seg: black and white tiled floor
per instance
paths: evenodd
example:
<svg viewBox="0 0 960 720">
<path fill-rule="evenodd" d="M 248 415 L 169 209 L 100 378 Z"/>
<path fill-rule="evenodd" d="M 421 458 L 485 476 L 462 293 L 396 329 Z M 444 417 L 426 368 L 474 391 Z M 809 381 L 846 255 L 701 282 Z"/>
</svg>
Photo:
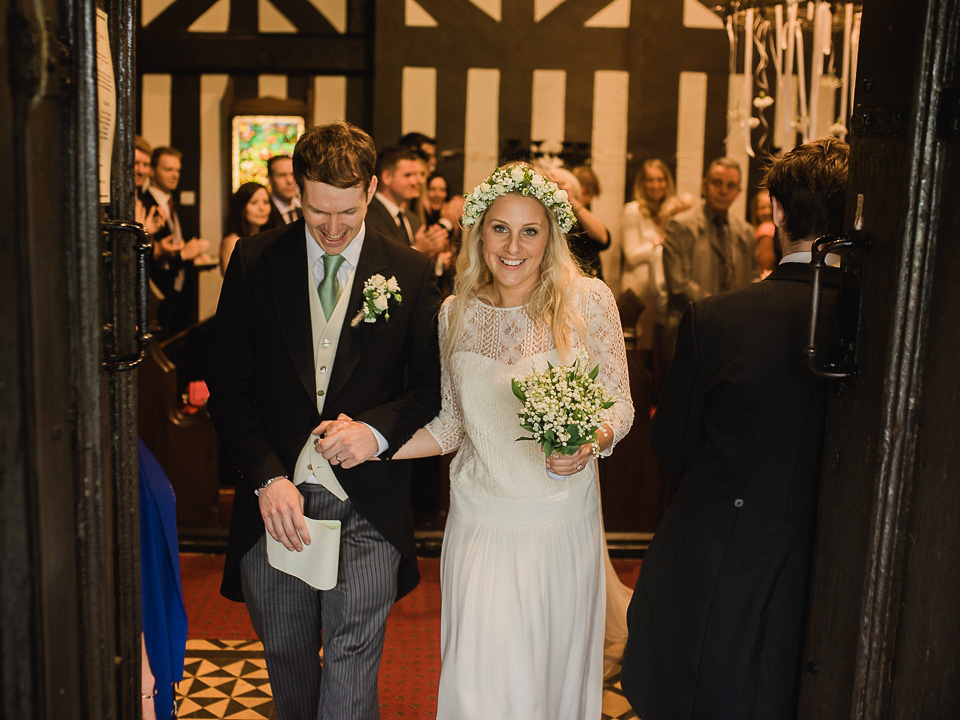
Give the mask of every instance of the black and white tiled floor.
<svg viewBox="0 0 960 720">
<path fill-rule="evenodd" d="M 255 641 L 239 640 L 188 640 L 184 679 L 179 686 L 178 717 L 182 720 L 193 720 L 217 718 L 223 720 L 277 720 L 273 710 L 272 697 L 261 644 Z M 637 716 L 631 709 L 620 689 L 619 670 L 605 680 L 601 720 L 637 720 Z"/>
</svg>

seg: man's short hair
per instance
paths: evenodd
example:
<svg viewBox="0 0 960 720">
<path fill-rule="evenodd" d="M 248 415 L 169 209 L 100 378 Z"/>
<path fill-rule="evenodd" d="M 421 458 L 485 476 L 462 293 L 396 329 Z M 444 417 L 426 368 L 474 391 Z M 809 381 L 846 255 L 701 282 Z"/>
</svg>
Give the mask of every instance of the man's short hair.
<svg viewBox="0 0 960 720">
<path fill-rule="evenodd" d="M 294 177 L 302 193 L 305 180 L 319 182 L 339 188 L 347 188 L 359 185 L 367 189 L 374 175 L 377 154 L 372 138 L 361 129 L 345 121 L 339 121 L 325 125 L 312 127 L 303 134 L 296 144 L 292 157 Z"/>
<path fill-rule="evenodd" d="M 419 151 L 423 144 L 429 144 L 436 145 L 435 139 L 419 132 L 411 132 L 402 136 L 396 144 L 399 146 L 409 147 Z"/>
<path fill-rule="evenodd" d="M 152 149 L 149 143 L 143 137 L 139 135 L 135 135 L 134 141 L 134 145 L 135 149 L 140 151 L 149 156 L 153 155 L 152 154 Z"/>
<path fill-rule="evenodd" d="M 740 164 L 735 159 L 728 157 L 720 157 L 711 161 L 704 176 L 706 177 L 714 167 L 721 167 L 736 170 L 742 181 L 743 174 Z"/>
<path fill-rule="evenodd" d="M 159 146 L 154 148 L 151 154 L 151 162 L 150 160 L 151 167 L 156 168 L 159 162 L 160 157 L 164 155 L 170 155 L 182 160 L 182 152 L 179 150 L 171 146 Z"/>
<path fill-rule="evenodd" d="M 284 154 L 280 154 L 270 157 L 267 161 L 267 169 L 268 177 L 272 177 L 273 173 L 273 167 L 275 163 L 281 160 L 289 160 L 292 158 L 288 155 Z"/>
<path fill-rule="evenodd" d="M 378 156 L 376 166 L 376 176 L 382 180 L 382 176 L 385 171 L 393 171 L 402 160 L 419 161 L 424 159 L 418 152 L 411 148 L 406 146 L 392 146 L 383 149 Z"/>
<path fill-rule="evenodd" d="M 842 232 L 848 180 L 849 144 L 834 137 L 824 137 L 796 147 L 771 164 L 761 184 L 780 205 L 785 216 L 783 222 L 784 230 L 792 241 L 831 235 L 838 235 Z"/>
</svg>

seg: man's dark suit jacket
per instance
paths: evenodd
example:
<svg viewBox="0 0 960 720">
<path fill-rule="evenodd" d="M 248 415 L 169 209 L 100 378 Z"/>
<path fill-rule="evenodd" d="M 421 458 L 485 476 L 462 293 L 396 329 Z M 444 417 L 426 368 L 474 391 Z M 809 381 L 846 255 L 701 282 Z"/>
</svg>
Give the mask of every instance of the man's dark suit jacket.
<svg viewBox="0 0 960 720">
<path fill-rule="evenodd" d="M 412 245 L 405 231 L 399 227 L 395 218 L 380 200 L 375 195 L 368 206 L 366 220 L 367 226 L 373 228 L 383 235 L 400 244 L 408 246 Z M 405 216 L 411 225 L 411 230 L 415 235 L 421 223 L 418 217 L 409 212 L 404 212 Z"/>
<path fill-rule="evenodd" d="M 221 593 L 231 599 L 242 600 L 239 578 L 239 561 L 265 531 L 254 489 L 272 476 L 292 476 L 300 450 L 321 420 L 334 419 L 341 413 L 372 425 L 385 437 L 389 445 L 380 462 L 368 462 L 351 469 L 332 468 L 357 509 L 402 555 L 398 579 L 398 597 L 410 591 L 419 581 L 409 500 L 410 484 L 409 462 L 387 459 L 421 427 L 434 417 L 440 408 L 440 374 L 437 330 L 438 292 L 430 261 L 421 254 L 388 240 L 368 227 L 359 261 L 331 375 L 322 417 L 318 413 L 303 219 L 284 227 L 240 240 L 227 267 L 213 328 L 206 380 L 210 390 L 209 412 L 242 477 L 236 492 Z M 382 315 L 375 323 L 350 324 L 360 310 L 364 282 L 375 273 L 398 280 L 403 301 L 391 304 L 389 322 Z"/>
<path fill-rule="evenodd" d="M 740 290 L 712 296 L 689 305 L 680 326 L 677 349 L 650 431 L 655 452 L 664 466 L 683 480 L 647 551 L 628 613 L 629 636 L 623 664 L 622 686 L 629 701 L 643 720 L 726 719 L 787 720 L 795 715 L 811 547 L 819 479 L 828 385 L 809 370 L 803 354 L 810 312 L 810 267 L 800 263 L 780 264 L 767 279 Z M 835 294 L 831 289 L 823 305 L 827 315 Z"/>
<path fill-rule="evenodd" d="M 164 339 L 186 328 L 197 320 L 197 296 L 199 280 L 198 271 L 193 262 L 182 260 L 179 255 L 168 255 L 155 258 L 151 252 L 147 259 L 149 278 L 163 296 L 157 311 L 157 321 L 160 325 L 159 338 Z M 158 205 L 156 198 L 148 189 L 137 193 L 146 211 Z M 172 235 L 172 226 L 169 219 L 152 238 L 154 242 L 158 242 Z M 182 288 L 178 291 L 175 284 L 182 270 L 184 276 Z M 168 214 L 168 208 L 162 207 L 164 214 Z"/>
</svg>

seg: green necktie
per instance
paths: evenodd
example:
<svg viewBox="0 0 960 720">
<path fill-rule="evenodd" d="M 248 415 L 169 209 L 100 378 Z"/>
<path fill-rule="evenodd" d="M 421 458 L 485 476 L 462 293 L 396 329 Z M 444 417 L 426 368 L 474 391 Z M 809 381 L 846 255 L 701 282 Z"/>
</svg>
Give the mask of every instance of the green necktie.
<svg viewBox="0 0 960 720">
<path fill-rule="evenodd" d="M 329 319 L 340 296 L 341 290 L 337 277 L 337 273 L 344 260 L 343 256 L 339 254 L 333 255 L 325 254 L 323 258 L 325 273 L 317 288 L 320 301 L 326 319 Z"/>
</svg>

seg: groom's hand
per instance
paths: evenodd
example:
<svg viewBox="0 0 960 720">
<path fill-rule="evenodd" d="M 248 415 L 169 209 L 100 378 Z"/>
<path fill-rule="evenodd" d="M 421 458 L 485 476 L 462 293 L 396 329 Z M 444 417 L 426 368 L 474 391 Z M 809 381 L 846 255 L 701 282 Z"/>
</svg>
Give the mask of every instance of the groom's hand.
<svg viewBox="0 0 960 720">
<path fill-rule="evenodd" d="M 288 551 L 302 551 L 304 543 L 309 545 L 311 541 L 303 515 L 304 498 L 289 479 L 283 478 L 275 481 L 259 492 L 259 506 L 266 530 L 275 540 L 282 543 Z"/>
<path fill-rule="evenodd" d="M 354 467 L 371 458 L 379 449 L 379 444 L 370 427 L 364 423 L 354 421 L 341 413 L 336 420 L 322 422 L 312 433 L 319 436 L 315 449 L 333 465 L 339 465 L 346 469 Z"/>
</svg>

